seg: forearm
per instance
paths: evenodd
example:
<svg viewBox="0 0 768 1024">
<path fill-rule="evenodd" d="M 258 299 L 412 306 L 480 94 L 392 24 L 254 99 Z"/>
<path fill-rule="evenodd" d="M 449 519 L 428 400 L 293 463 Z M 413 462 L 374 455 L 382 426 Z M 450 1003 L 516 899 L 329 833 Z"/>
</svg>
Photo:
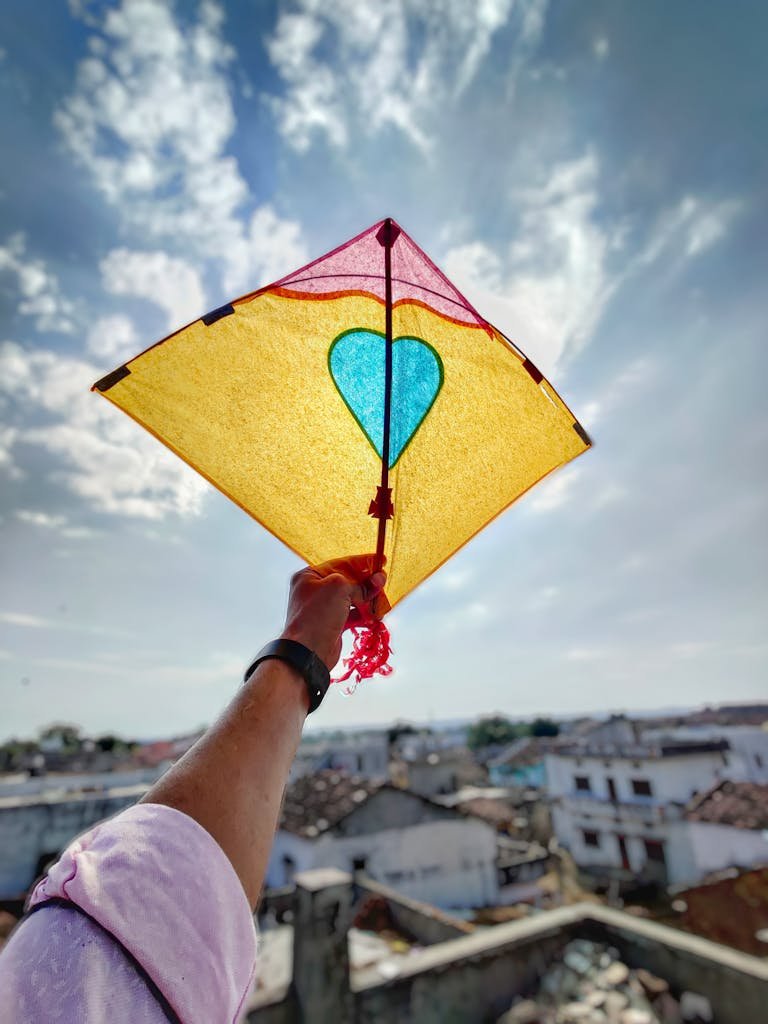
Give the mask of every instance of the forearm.
<svg viewBox="0 0 768 1024">
<path fill-rule="evenodd" d="M 288 773 L 299 742 L 308 707 L 308 698 L 304 680 L 283 661 L 270 660 L 261 663 L 220 718 L 177 764 L 164 775 L 143 798 L 143 802 L 168 805 L 186 813 L 204 827 L 227 854 L 240 879 L 251 905 L 255 907 L 262 887 Z"/>
</svg>

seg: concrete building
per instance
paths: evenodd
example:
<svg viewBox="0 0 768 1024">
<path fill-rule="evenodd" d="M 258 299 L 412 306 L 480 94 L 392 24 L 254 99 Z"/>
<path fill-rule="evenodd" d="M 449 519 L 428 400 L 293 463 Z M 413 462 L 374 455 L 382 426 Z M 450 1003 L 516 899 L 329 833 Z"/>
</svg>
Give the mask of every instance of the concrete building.
<svg viewBox="0 0 768 1024">
<path fill-rule="evenodd" d="M 723 726 L 716 724 L 643 729 L 639 723 L 616 716 L 547 756 L 547 773 L 554 831 L 560 843 L 570 851 L 579 867 L 601 879 L 630 883 L 648 881 L 672 885 L 694 884 L 709 873 L 729 867 L 750 867 L 768 863 L 768 733 L 755 726 Z"/>
<path fill-rule="evenodd" d="M 546 757 L 548 791 L 552 808 L 553 829 L 559 842 L 570 851 L 578 866 L 602 878 L 615 878 L 623 882 L 652 881 L 662 884 L 691 881 L 691 856 L 685 831 L 684 811 L 690 800 L 729 776 L 731 751 L 727 739 L 671 740 L 645 738 L 636 723 L 616 716 L 570 745 L 565 745 Z"/>
<path fill-rule="evenodd" d="M 371 780 L 384 780 L 388 778 L 389 764 L 389 746 L 387 733 L 383 730 L 345 734 L 341 733 L 330 736 L 314 737 L 310 734 L 303 738 L 291 768 L 290 781 L 328 769 L 358 775 Z"/>
<path fill-rule="evenodd" d="M 479 818 L 439 804 L 417 794 L 386 784 L 377 784 L 358 777 L 327 771 L 295 781 L 287 790 L 266 876 L 267 887 L 280 887 L 291 883 L 297 873 L 315 868 L 335 868 L 351 872 L 360 871 L 410 897 L 445 907 L 471 907 L 494 906 L 520 899 L 547 867 L 546 851 L 523 843 L 513 849 L 508 842 L 500 846 L 495 827 Z"/>
<path fill-rule="evenodd" d="M 97 789 L 73 791 L 62 790 L 4 796 L 0 797 L 0 899 L 12 901 L 22 899 L 31 885 L 49 863 L 55 859 L 71 840 L 100 820 L 109 817 L 135 802 L 146 792 L 148 784 L 141 783 L 121 786 L 100 785 Z"/>
<path fill-rule="evenodd" d="M 487 762 L 490 784 L 494 786 L 515 785 L 525 787 L 542 788 L 546 785 L 545 754 L 553 745 L 552 740 L 533 737 L 520 737 Z"/>
<path fill-rule="evenodd" d="M 394 767 L 393 774 L 400 778 L 409 789 L 426 797 L 433 797 L 450 794 L 467 785 L 479 785 L 486 782 L 487 774 L 474 760 L 466 747 L 438 749 L 422 755 L 408 758 L 404 757 Z"/>
<path fill-rule="evenodd" d="M 745 782 L 724 781 L 703 795 L 693 799 L 686 809 L 677 839 L 680 849 L 677 859 L 684 877 L 678 881 L 695 882 L 709 874 L 727 868 L 747 868 L 768 865 L 768 786 Z"/>
<path fill-rule="evenodd" d="M 674 741 L 690 742 L 723 740 L 727 742 L 726 766 L 728 778 L 737 781 L 746 781 L 761 784 L 768 783 L 768 729 L 749 725 L 729 725 L 706 724 L 702 725 L 687 725 L 670 729 L 647 730 L 643 732 L 644 739 L 651 742 Z"/>
</svg>

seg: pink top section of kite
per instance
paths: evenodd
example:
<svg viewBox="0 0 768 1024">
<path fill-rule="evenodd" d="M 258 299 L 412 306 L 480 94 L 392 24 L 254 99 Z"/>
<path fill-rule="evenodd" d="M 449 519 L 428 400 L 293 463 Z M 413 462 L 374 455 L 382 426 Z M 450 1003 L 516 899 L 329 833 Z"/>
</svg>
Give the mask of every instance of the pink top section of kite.
<svg viewBox="0 0 768 1024">
<path fill-rule="evenodd" d="M 350 292 L 367 292 L 385 301 L 384 249 L 376 237 L 383 220 L 333 251 L 285 277 L 271 286 L 302 293 L 324 294 Z M 485 326 L 486 322 L 412 239 L 392 221 L 399 233 L 392 246 L 392 301 L 415 300 L 446 316 L 463 323 Z"/>
</svg>

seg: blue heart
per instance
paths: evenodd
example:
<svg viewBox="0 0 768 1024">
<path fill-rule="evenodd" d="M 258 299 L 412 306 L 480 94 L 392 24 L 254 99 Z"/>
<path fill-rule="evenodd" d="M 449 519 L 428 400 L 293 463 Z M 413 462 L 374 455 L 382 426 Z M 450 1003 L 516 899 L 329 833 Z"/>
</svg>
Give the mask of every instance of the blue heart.
<svg viewBox="0 0 768 1024">
<path fill-rule="evenodd" d="M 330 373 L 343 400 L 377 454 L 382 458 L 385 379 L 385 360 L 386 342 L 384 334 L 366 329 L 352 329 L 339 335 L 331 345 L 328 358 Z M 416 337 L 400 337 L 393 340 L 392 353 L 392 387 L 389 468 L 393 467 L 431 409 L 443 384 L 443 364 L 437 352 L 425 342 Z"/>
</svg>

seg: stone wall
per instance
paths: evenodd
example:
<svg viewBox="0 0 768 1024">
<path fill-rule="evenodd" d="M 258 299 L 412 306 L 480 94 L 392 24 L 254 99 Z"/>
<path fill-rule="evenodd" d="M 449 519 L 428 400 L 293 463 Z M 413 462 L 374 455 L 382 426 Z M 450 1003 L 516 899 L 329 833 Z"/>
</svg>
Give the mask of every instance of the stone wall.
<svg viewBox="0 0 768 1024">
<path fill-rule="evenodd" d="M 460 919 L 452 917 L 435 907 L 409 898 L 366 877 L 358 877 L 356 881 L 360 900 L 371 895 L 386 898 L 394 922 L 404 933 L 411 936 L 421 945 L 428 946 L 447 941 L 473 932 L 473 928 Z"/>
<path fill-rule="evenodd" d="M 692 990 L 709 999 L 717 1024 L 762 1024 L 768 1002 L 768 963 L 679 931 L 597 905 L 581 904 L 543 913 L 521 921 L 500 925 L 429 946 L 400 962 L 397 976 L 385 981 L 375 967 L 356 974 L 350 991 L 346 928 L 352 909 L 353 878 L 340 872 L 309 872 L 297 879 L 296 913 L 294 935 L 294 977 L 292 993 L 283 1003 L 253 1010 L 248 1017 L 250 1024 L 291 1024 L 295 1020 L 327 1020 L 339 1024 L 381 1024 L 384 1020 L 406 1024 L 465 1024 L 496 1021 L 517 997 L 528 994 L 571 939 L 582 938 L 615 946 L 628 966 L 642 967 L 668 982 L 674 994 Z M 411 900 L 406 910 L 415 916 L 420 908 Z"/>
</svg>

